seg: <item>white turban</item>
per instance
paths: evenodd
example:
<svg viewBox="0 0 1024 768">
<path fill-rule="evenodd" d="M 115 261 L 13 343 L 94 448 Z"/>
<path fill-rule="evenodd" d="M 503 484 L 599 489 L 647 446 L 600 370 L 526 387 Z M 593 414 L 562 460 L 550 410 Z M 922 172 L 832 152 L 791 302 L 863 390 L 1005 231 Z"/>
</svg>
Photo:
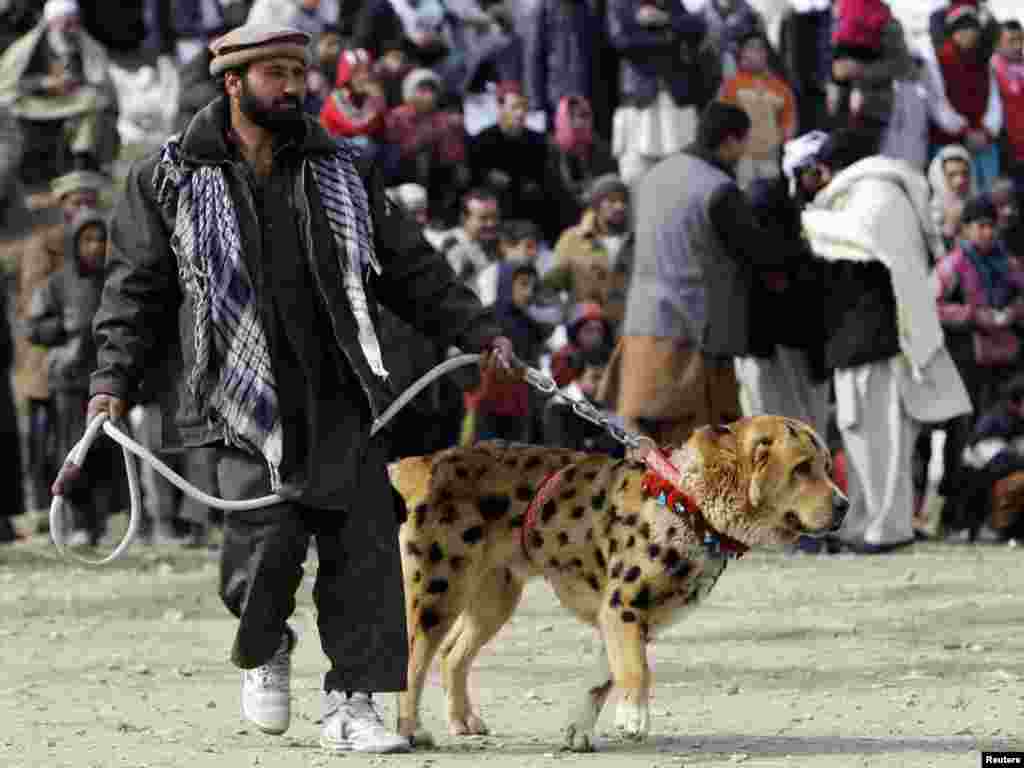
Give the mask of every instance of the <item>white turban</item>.
<svg viewBox="0 0 1024 768">
<path fill-rule="evenodd" d="M 796 182 L 796 176 L 799 170 L 815 160 L 817 155 L 830 136 L 823 131 L 811 131 L 787 142 L 784 146 L 783 160 L 782 164 L 784 173 L 789 181 L 792 192 Z"/>
<path fill-rule="evenodd" d="M 80 15 L 80 9 L 76 0 L 47 0 L 43 11 L 44 20 L 48 23 L 58 18 L 70 16 L 76 16 Z"/>
</svg>

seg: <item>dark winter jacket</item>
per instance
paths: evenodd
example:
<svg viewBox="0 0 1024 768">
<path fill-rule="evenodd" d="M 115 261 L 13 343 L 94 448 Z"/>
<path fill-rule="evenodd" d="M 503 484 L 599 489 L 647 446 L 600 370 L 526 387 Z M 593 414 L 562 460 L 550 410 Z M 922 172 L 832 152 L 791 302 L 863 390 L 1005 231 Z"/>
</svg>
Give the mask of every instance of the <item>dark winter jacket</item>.
<svg viewBox="0 0 1024 768">
<path fill-rule="evenodd" d="M 299 176 L 301 158 L 335 152 L 336 145 L 310 117 L 292 142 L 277 149 L 274 163 L 290 175 L 278 189 L 280 196 L 266 201 L 264 220 L 272 220 L 284 232 L 268 232 L 258 215 L 250 180 L 251 170 L 227 141 L 227 102 L 220 98 L 198 114 L 182 137 L 180 150 L 184 163 L 222 167 L 238 218 L 246 267 L 252 277 L 261 320 L 273 350 L 276 339 L 347 362 L 342 373 L 350 416 L 337 430 L 352 428 L 346 439 L 357 447 L 369 443 L 369 425 L 361 413 L 379 414 L 397 394 L 370 371 L 358 340 L 356 323 L 340 280 L 323 280 L 318 287 L 323 300 L 317 302 L 311 269 L 294 269 L 280 257 L 305 246 L 305 257 L 320 270 L 337 269 L 334 240 L 313 181 Z M 194 361 L 193 326 L 194 306 L 179 284 L 177 264 L 170 247 L 175 211 L 173 202 L 164 208 L 157 203 L 152 182 L 157 153 L 136 162 L 128 176 L 125 194 L 112 223 L 105 290 L 94 327 L 100 363 L 91 383 L 92 394 L 105 393 L 136 402 L 150 394 L 162 410 L 162 445 L 213 443 L 221 437 L 218 430 L 200 412 L 185 383 Z M 368 277 L 366 290 L 375 326 L 377 300 L 425 334 L 468 351 L 480 351 L 498 332 L 472 292 L 456 280 L 445 260 L 423 239 L 420 229 L 386 198 L 376 169 L 362 158 L 356 164 L 367 188 L 376 248 L 383 272 Z M 313 337 L 304 339 L 291 336 L 299 318 L 316 323 Z M 309 293 L 280 291 L 279 280 L 295 286 L 310 285 Z M 355 472 L 355 465 L 339 466 L 338 473 Z M 280 370 L 277 376 L 294 376 L 291 370 Z M 290 247 L 286 251 L 272 247 L 277 243 Z"/>
<path fill-rule="evenodd" d="M 523 79 L 532 109 L 545 111 L 552 115 L 563 96 L 579 95 L 591 99 L 594 89 L 594 80 L 599 51 L 594 47 L 600 41 L 602 20 L 595 12 L 590 0 L 537 0 L 524 20 L 520 31 L 523 44 Z"/>
<path fill-rule="evenodd" d="M 813 371 L 818 378 L 824 378 L 824 316 L 827 297 L 824 291 L 824 270 L 821 262 L 815 258 L 802 235 L 799 209 L 788 193 L 788 181 L 782 178 L 773 180 L 755 180 L 747 190 L 755 216 L 760 226 L 772 235 L 787 259 L 780 270 L 760 274 L 752 291 L 751 316 L 765 319 L 752 326 L 752 351 L 755 356 L 773 356 L 777 345 L 803 350 L 807 355 Z"/>
<path fill-rule="evenodd" d="M 48 380 L 51 388 L 57 390 L 87 391 L 89 384 L 89 377 L 96 366 L 96 349 L 91 331 L 93 319 L 99 306 L 103 284 L 102 270 L 91 273 L 84 272 L 79 256 L 78 237 L 85 227 L 98 224 L 106 231 L 106 221 L 99 212 L 83 209 L 66 228 L 65 263 L 61 270 L 52 274 L 33 296 L 28 319 L 30 342 L 50 348 L 47 356 Z"/>
<path fill-rule="evenodd" d="M 663 7 L 670 15 L 670 21 L 666 26 L 653 28 L 641 26 L 635 18 L 641 4 L 636 0 L 609 0 L 609 36 L 612 45 L 623 58 L 620 73 L 621 99 L 624 104 L 646 107 L 654 101 L 660 89 L 667 89 L 677 106 L 700 103 L 703 87 L 696 69 L 698 50 L 706 30 L 706 23 L 701 16 L 689 13 L 680 2 L 666 2 Z"/>
</svg>

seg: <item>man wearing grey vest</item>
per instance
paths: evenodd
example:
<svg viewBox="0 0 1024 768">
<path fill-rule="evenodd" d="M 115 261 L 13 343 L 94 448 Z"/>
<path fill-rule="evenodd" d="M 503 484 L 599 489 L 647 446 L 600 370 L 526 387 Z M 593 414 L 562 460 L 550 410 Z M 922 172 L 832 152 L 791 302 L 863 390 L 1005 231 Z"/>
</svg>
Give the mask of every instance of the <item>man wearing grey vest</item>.
<svg viewBox="0 0 1024 768">
<path fill-rule="evenodd" d="M 620 387 L 615 400 L 615 374 L 607 381 L 605 402 L 612 400 L 629 427 L 645 432 L 661 443 L 680 444 L 699 425 L 730 422 L 741 416 L 733 358 L 750 354 L 752 322 L 770 322 L 769 318 L 749 317 L 750 293 L 762 270 L 777 269 L 784 261 L 782 249 L 774 246 L 769 234 L 759 229 L 748 201 L 735 182 L 735 166 L 745 151 L 751 124 L 746 112 L 734 106 L 712 101 L 701 115 L 696 144 L 656 165 L 637 185 L 635 195 L 636 234 L 635 263 L 618 355 Z"/>
</svg>

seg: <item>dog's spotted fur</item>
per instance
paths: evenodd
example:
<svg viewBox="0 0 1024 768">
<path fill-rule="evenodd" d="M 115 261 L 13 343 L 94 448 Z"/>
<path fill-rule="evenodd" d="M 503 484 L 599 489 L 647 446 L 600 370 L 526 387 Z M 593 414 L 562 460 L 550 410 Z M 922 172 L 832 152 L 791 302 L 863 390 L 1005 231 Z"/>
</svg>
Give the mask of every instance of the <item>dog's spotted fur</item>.
<svg viewBox="0 0 1024 768">
<path fill-rule="evenodd" d="M 498 443 L 485 443 L 402 461 L 391 468 L 392 479 L 410 512 L 400 533 L 410 642 L 409 690 L 399 698 L 399 731 L 419 743 L 430 741 L 419 725 L 418 706 L 429 665 L 438 648 L 442 648 L 442 677 L 448 696 L 448 722 L 453 735 L 485 733 L 486 727 L 468 700 L 467 677 L 473 658 L 513 614 L 528 578 L 543 575 L 565 607 L 600 631 L 606 651 L 598 678 L 564 732 L 570 748 L 589 750 L 596 718 L 613 686 L 621 690 L 618 725 L 625 735 L 641 739 L 648 730 L 649 671 L 644 648 L 660 628 L 675 622 L 712 590 L 727 561 L 708 552 L 691 516 L 674 512 L 643 493 L 643 464 L 560 449 Z M 715 530 L 749 546 L 791 543 L 802 533 L 822 532 L 837 523 L 834 508 L 846 502 L 830 479 L 831 459 L 820 438 L 802 423 L 776 417 L 757 417 L 723 427 L 701 429 L 670 456 L 681 471 L 685 490 L 699 503 L 704 520 Z M 539 508 L 534 525 L 523 535 L 527 509 L 544 480 L 557 470 L 564 470 L 551 498 Z"/>
</svg>

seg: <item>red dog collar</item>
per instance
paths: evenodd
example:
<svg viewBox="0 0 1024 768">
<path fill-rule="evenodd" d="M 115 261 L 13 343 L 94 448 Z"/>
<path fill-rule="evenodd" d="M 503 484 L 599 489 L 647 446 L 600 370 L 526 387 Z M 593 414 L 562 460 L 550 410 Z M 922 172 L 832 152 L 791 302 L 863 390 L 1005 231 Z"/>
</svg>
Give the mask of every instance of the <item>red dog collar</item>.
<svg viewBox="0 0 1024 768">
<path fill-rule="evenodd" d="M 649 468 L 643 477 L 642 486 L 644 498 L 654 498 L 659 504 L 667 507 L 678 515 L 689 517 L 696 533 L 708 554 L 717 557 L 725 557 L 729 559 L 738 559 L 749 550 L 748 546 L 737 540 L 716 531 L 704 518 L 697 503 L 691 496 L 680 489 L 678 484 L 665 477 L 651 466 L 661 466 L 662 462 L 667 463 L 678 477 L 678 472 L 668 459 L 667 455 L 659 450 L 652 450 L 645 460 Z"/>
</svg>

